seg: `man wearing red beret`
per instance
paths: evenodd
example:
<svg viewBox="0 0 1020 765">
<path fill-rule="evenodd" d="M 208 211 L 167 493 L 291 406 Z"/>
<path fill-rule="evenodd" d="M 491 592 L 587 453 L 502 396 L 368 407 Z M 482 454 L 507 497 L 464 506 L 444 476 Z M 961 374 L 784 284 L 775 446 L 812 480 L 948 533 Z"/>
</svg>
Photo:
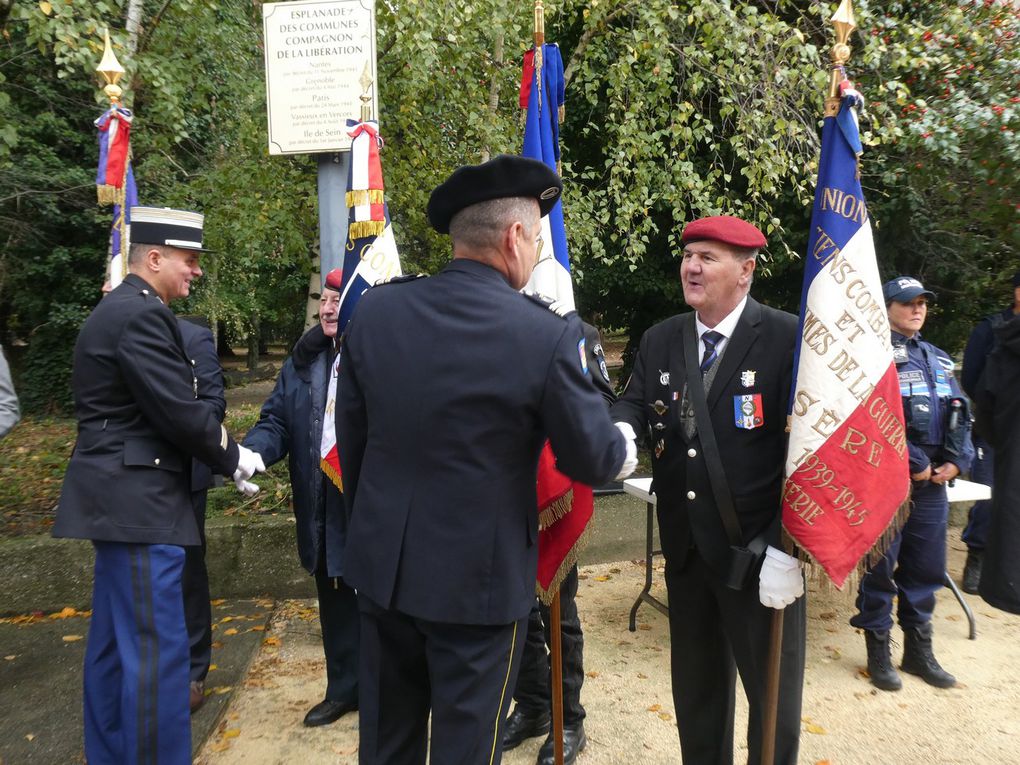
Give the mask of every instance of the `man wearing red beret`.
<svg viewBox="0 0 1020 765">
<path fill-rule="evenodd" d="M 735 668 L 749 700 L 748 762 L 760 762 L 771 609 L 785 609 L 775 763 L 797 763 L 804 661 L 805 613 L 802 575 L 798 561 L 781 551 L 781 495 L 786 444 L 785 425 L 792 378 L 797 318 L 760 304 L 749 295 L 758 251 L 767 241 L 755 226 L 732 216 L 715 216 L 691 222 L 682 233 L 683 254 L 680 271 L 684 300 L 694 311 L 672 317 L 650 328 L 642 337 L 630 381 L 611 413 L 612 418 L 650 436 L 653 454 L 653 480 L 669 604 L 672 684 L 683 762 L 727 765 L 733 762 Z"/>
</svg>

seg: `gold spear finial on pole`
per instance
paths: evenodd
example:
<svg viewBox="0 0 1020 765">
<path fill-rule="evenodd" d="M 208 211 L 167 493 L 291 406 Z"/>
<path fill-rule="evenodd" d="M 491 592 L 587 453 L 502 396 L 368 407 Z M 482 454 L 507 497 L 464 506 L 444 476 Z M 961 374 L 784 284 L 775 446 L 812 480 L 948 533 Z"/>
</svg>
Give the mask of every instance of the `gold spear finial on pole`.
<svg viewBox="0 0 1020 765">
<path fill-rule="evenodd" d="M 543 0 L 535 0 L 534 15 L 534 41 L 536 48 L 540 48 L 545 43 L 544 14 L 544 9 Z"/>
<path fill-rule="evenodd" d="M 835 28 L 836 41 L 831 51 L 831 61 L 829 90 L 825 105 L 825 116 L 834 116 L 839 112 L 840 100 L 839 85 L 844 78 L 844 66 L 850 57 L 851 51 L 848 41 L 851 33 L 856 27 L 851 0 L 843 0 L 831 20 Z"/>
<path fill-rule="evenodd" d="M 112 48 L 108 28 L 104 33 L 104 54 L 95 71 L 101 75 L 106 83 L 104 91 L 113 106 L 117 105 L 123 92 L 117 83 L 126 71 L 118 60 Z"/>
<path fill-rule="evenodd" d="M 359 81 L 363 91 L 359 97 L 361 101 L 361 121 L 368 121 L 372 119 L 372 101 L 371 90 L 374 81 L 371 74 L 368 62 L 366 62 L 364 70 Z"/>
</svg>

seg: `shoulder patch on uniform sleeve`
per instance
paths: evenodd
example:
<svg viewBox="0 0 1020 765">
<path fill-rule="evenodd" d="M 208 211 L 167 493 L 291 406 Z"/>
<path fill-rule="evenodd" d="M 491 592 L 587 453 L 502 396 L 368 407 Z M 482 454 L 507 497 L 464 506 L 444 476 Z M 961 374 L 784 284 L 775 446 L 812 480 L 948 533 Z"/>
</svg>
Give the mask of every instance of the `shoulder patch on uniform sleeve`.
<svg viewBox="0 0 1020 765">
<path fill-rule="evenodd" d="M 936 358 L 945 369 L 949 372 L 953 372 L 955 368 L 955 362 L 950 358 L 946 356 L 940 354 L 936 354 Z"/>
<path fill-rule="evenodd" d="M 554 300 L 543 295 L 529 291 L 521 293 L 526 297 L 533 302 L 546 308 L 556 314 L 564 318 L 575 312 L 573 308 L 563 302 Z"/>
</svg>

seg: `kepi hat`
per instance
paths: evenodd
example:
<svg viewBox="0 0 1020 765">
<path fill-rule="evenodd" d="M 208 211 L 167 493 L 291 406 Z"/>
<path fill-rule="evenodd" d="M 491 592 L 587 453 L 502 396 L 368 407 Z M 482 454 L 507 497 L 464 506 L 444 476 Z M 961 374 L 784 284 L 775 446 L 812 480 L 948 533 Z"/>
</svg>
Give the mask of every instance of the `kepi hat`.
<svg viewBox="0 0 1020 765">
<path fill-rule="evenodd" d="M 201 213 L 167 208 L 135 206 L 130 208 L 130 244 L 148 244 L 166 246 L 186 250 L 206 252 L 212 251 L 202 247 L 204 217 Z"/>
</svg>

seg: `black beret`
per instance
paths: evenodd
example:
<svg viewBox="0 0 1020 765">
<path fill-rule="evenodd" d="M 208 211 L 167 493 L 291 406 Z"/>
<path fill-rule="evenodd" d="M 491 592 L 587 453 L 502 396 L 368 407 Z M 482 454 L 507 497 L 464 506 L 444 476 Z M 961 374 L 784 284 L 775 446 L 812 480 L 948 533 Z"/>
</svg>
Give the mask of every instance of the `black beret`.
<svg viewBox="0 0 1020 765">
<path fill-rule="evenodd" d="M 478 165 L 463 166 L 454 171 L 447 180 L 433 190 L 427 206 L 427 216 L 432 227 L 440 233 L 448 234 L 451 220 L 456 213 L 471 205 L 500 198 L 520 197 L 533 198 L 538 202 L 542 216 L 547 215 L 559 199 L 563 184 L 556 172 L 540 161 L 524 157 L 508 155 L 499 155 L 489 161 Z"/>
</svg>

